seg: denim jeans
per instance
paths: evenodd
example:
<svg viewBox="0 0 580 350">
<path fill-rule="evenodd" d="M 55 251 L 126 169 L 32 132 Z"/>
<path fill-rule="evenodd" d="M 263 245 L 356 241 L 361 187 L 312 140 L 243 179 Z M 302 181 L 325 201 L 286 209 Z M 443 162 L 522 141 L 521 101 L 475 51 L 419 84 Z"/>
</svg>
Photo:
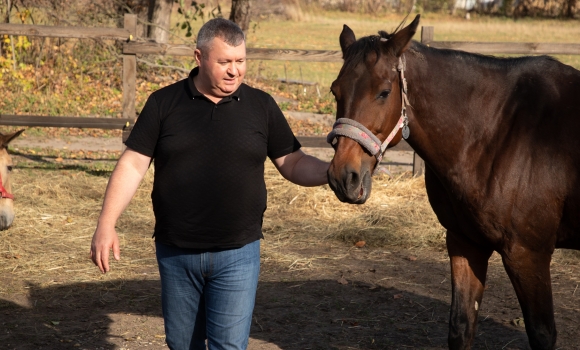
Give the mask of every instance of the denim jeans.
<svg viewBox="0 0 580 350">
<path fill-rule="evenodd" d="M 159 267 L 162 289 L 162 305 L 167 345 L 173 350 L 206 349 L 206 338 L 208 349 L 238 350 L 247 348 L 260 267 L 260 241 L 258 240 L 241 248 L 212 252 L 199 252 L 156 243 L 156 254 Z"/>
</svg>

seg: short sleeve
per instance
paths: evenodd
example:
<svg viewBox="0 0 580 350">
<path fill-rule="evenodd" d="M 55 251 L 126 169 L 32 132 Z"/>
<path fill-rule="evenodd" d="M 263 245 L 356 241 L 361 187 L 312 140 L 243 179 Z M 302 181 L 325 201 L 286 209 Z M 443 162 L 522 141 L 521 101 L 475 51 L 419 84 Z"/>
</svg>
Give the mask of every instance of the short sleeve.
<svg viewBox="0 0 580 350">
<path fill-rule="evenodd" d="M 130 135 L 125 143 L 127 147 L 137 152 L 152 158 L 155 152 L 155 148 L 159 138 L 161 123 L 161 117 L 156 99 L 153 93 L 148 99 L 143 109 L 139 115 Z"/>
<path fill-rule="evenodd" d="M 268 126 L 268 157 L 273 160 L 284 156 L 294 152 L 300 149 L 301 145 L 294 135 L 284 115 L 272 97 L 269 95 L 268 115 L 269 113 Z"/>
</svg>

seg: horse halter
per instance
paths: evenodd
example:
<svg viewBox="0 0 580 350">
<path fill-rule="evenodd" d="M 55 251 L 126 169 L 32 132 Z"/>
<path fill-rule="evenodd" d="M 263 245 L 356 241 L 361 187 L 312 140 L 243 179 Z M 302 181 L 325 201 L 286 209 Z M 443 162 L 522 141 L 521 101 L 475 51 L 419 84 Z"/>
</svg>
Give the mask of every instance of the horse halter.
<svg viewBox="0 0 580 350">
<path fill-rule="evenodd" d="M 0 199 L 4 198 L 8 198 L 14 200 L 14 195 L 10 193 L 4 188 L 1 173 L 0 176 Z"/>
<path fill-rule="evenodd" d="M 408 119 L 406 107 L 410 106 L 407 95 L 407 82 L 404 76 L 404 71 L 406 67 L 405 56 L 399 57 L 397 69 L 399 73 L 401 86 L 401 95 L 402 103 L 401 116 L 395 127 L 382 144 L 378 137 L 360 123 L 352 119 L 346 118 L 340 118 L 333 124 L 333 129 L 327 136 L 327 140 L 335 149 L 338 136 L 344 136 L 352 139 L 357 142 L 372 155 L 377 159 L 374 170 L 375 172 L 383 157 L 388 145 L 392 140 L 400 129 L 403 129 L 402 135 L 405 140 L 409 137 Z"/>
</svg>

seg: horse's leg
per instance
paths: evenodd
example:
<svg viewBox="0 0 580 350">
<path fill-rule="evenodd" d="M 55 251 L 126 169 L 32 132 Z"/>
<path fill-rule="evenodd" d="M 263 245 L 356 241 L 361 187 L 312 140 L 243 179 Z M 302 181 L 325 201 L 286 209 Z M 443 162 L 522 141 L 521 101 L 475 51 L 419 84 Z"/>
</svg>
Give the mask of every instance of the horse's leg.
<svg viewBox="0 0 580 350">
<path fill-rule="evenodd" d="M 556 333 L 551 285 L 550 266 L 551 254 L 547 252 L 534 252 L 515 244 L 506 252 L 502 253 L 502 257 L 505 268 L 515 290 L 523 313 L 526 331 L 532 349 L 554 349 L 556 341 Z"/>
<path fill-rule="evenodd" d="M 461 235 L 448 230 L 446 242 L 451 264 L 452 292 L 452 297 L 449 327 L 448 344 L 450 349 L 470 349 L 475 336 L 479 308 L 481 304 L 487 272 L 488 262 L 493 250 L 489 248 L 484 248 L 476 243 Z"/>
</svg>

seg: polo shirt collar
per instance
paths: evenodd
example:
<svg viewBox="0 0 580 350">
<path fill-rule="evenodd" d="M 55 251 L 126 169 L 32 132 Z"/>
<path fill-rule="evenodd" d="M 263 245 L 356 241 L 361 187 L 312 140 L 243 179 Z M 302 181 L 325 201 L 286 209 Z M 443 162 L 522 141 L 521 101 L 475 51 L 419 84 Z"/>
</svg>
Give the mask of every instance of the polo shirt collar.
<svg viewBox="0 0 580 350">
<path fill-rule="evenodd" d="M 194 83 L 193 79 L 199 72 L 199 67 L 195 67 L 190 73 L 187 82 L 189 88 L 193 99 L 198 98 L 206 98 L 196 87 Z M 238 89 L 231 94 L 223 98 L 219 103 L 222 103 L 227 101 L 234 100 L 239 101 L 240 97 L 242 84 Z"/>
</svg>

